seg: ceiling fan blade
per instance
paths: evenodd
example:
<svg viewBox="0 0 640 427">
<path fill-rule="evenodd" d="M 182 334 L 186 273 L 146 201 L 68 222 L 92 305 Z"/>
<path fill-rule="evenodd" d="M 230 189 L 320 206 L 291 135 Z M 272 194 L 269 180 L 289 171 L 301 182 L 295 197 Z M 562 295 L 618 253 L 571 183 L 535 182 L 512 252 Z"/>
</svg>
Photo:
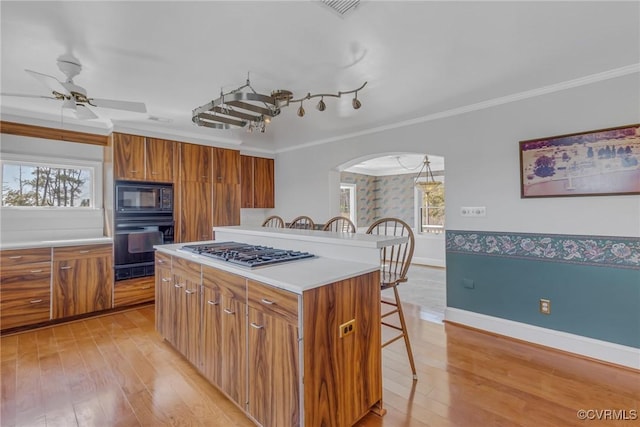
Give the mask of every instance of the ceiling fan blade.
<svg viewBox="0 0 640 427">
<path fill-rule="evenodd" d="M 56 98 L 51 96 L 35 95 L 24 94 L 8 93 L 0 93 L 0 96 L 18 97 L 31 98 L 36 98 L 53 99 L 55 100 Z"/>
<path fill-rule="evenodd" d="M 99 118 L 96 114 L 91 111 L 88 107 L 82 104 L 77 104 L 77 110 L 76 108 L 75 114 L 76 118 L 77 118 L 81 120 L 90 120 Z"/>
<path fill-rule="evenodd" d="M 146 113 L 147 112 L 145 104 L 140 102 L 121 101 L 117 100 L 99 99 L 95 99 L 90 99 L 91 104 L 97 107 L 107 108 L 114 109 L 130 111 L 142 113 Z"/>
<path fill-rule="evenodd" d="M 39 81 L 47 87 L 52 91 L 68 96 L 72 95 L 63 85 L 62 83 L 52 76 L 26 69 L 25 71 L 33 77 Z"/>
</svg>

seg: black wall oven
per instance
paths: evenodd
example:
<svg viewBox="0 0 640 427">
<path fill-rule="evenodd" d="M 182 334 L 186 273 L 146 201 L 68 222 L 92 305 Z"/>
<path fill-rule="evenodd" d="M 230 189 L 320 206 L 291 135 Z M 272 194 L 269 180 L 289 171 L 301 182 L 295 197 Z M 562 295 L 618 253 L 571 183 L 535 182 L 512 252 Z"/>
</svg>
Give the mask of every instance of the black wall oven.
<svg viewBox="0 0 640 427">
<path fill-rule="evenodd" d="M 154 275 L 154 245 L 174 243 L 173 190 L 172 184 L 164 184 L 137 182 L 117 181 L 115 185 L 115 205 L 114 219 L 115 225 L 114 248 L 115 281 Z"/>
</svg>

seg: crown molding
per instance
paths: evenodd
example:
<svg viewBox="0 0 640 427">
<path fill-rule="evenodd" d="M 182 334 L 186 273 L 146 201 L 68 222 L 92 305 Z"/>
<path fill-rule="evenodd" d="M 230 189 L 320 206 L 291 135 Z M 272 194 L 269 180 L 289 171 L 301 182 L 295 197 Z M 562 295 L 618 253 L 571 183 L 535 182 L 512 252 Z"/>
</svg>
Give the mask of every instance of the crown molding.
<svg viewBox="0 0 640 427">
<path fill-rule="evenodd" d="M 339 136 L 319 140 L 281 149 L 276 149 L 276 153 L 281 153 L 303 149 L 351 138 L 363 136 L 381 132 L 459 115 L 540 96 L 624 76 L 640 72 L 640 62 L 630 65 L 555 84 L 488 100 L 416 118 L 361 131 L 349 133 Z"/>
</svg>

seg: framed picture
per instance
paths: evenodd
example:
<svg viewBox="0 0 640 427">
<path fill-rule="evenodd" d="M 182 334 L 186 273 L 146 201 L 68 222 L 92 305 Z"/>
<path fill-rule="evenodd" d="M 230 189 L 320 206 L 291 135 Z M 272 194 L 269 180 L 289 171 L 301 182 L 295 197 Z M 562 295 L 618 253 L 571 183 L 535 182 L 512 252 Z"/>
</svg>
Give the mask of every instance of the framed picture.
<svg viewBox="0 0 640 427">
<path fill-rule="evenodd" d="M 631 125 L 524 141 L 520 141 L 520 168 L 521 198 L 614 195 L 640 194 L 640 124 Z"/>
</svg>

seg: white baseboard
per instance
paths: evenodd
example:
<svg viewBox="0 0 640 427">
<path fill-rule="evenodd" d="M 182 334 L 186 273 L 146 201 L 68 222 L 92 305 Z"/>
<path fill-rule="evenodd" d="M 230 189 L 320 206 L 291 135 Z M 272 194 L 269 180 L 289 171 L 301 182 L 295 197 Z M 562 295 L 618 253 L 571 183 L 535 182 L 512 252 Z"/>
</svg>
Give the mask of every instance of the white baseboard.
<svg viewBox="0 0 640 427">
<path fill-rule="evenodd" d="M 414 256 L 412 259 L 412 263 L 416 264 L 429 266 L 440 267 L 445 268 L 446 266 L 445 261 L 442 259 L 431 258 L 425 257 L 418 257 Z"/>
<path fill-rule="evenodd" d="M 504 319 L 455 308 L 447 307 L 445 311 L 445 320 L 509 337 L 599 360 L 618 365 L 640 370 L 640 349 L 599 340 Z"/>
</svg>

